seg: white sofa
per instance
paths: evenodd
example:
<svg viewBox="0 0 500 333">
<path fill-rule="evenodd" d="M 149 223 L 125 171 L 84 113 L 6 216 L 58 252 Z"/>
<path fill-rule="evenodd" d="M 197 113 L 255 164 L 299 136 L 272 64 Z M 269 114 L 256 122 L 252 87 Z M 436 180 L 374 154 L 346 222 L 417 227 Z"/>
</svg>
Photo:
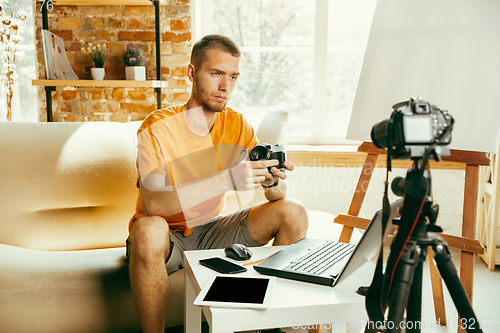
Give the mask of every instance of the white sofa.
<svg viewBox="0 0 500 333">
<path fill-rule="evenodd" d="M 128 234 L 128 222 L 134 210 L 138 190 L 136 186 L 136 132 L 140 122 L 124 123 L 101 122 L 81 123 L 11 123 L 1 122 L 0 127 L 0 173 L 3 177 L 1 182 L 0 221 L 0 332 L 19 333 L 56 332 L 141 332 L 129 284 L 124 244 Z M 286 124 L 288 113 L 284 111 L 250 114 L 246 117 L 253 125 L 261 142 L 286 143 Z M 182 325 L 184 302 L 184 272 L 180 270 L 170 276 L 171 288 L 167 311 L 166 327 Z M 319 238 L 338 238 L 339 228 L 333 225 L 333 215 L 310 210 L 311 221 L 308 236 Z M 234 197 L 229 197 L 227 211 L 234 210 Z M 260 192 L 248 205 L 264 200 Z"/>
</svg>

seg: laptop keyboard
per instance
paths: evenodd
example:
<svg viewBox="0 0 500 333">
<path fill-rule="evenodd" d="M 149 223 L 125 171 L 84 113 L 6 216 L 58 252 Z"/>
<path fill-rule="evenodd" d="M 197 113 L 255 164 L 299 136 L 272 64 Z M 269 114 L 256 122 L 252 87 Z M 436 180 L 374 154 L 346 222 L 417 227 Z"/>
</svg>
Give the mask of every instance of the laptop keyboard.
<svg viewBox="0 0 500 333">
<path fill-rule="evenodd" d="M 303 273 L 319 275 L 350 254 L 355 246 L 354 244 L 329 242 L 325 244 L 321 244 L 317 249 L 311 248 L 309 252 L 302 256 L 293 260 L 285 267 L 283 269 L 299 273 Z"/>
</svg>

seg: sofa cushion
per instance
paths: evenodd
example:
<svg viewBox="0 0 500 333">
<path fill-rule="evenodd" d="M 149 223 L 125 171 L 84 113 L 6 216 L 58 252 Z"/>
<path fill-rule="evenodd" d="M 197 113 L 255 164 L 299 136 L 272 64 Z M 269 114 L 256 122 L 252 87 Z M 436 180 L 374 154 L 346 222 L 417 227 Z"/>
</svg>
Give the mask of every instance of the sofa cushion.
<svg viewBox="0 0 500 333">
<path fill-rule="evenodd" d="M 136 156 L 136 132 L 140 123 L 105 123 L 101 122 L 79 123 L 30 123 L 0 122 L 0 129 L 0 174 L 5 175 L 0 183 L 0 191 L 3 195 L 0 204 L 2 215 L 0 222 L 0 243 L 35 249 L 58 250 L 67 250 L 101 248 L 123 246 L 128 233 L 128 222 L 134 211 L 137 197 L 135 160 Z"/>
</svg>

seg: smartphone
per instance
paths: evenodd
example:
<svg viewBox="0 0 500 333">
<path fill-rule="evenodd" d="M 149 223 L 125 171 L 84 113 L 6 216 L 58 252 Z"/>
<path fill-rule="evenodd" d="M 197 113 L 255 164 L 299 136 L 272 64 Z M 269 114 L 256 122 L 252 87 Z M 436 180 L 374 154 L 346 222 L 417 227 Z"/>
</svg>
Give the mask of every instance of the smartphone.
<svg viewBox="0 0 500 333">
<path fill-rule="evenodd" d="M 245 267 L 241 266 L 219 257 L 210 258 L 199 260 L 199 263 L 216 271 L 223 274 L 230 274 L 248 271 Z"/>
</svg>

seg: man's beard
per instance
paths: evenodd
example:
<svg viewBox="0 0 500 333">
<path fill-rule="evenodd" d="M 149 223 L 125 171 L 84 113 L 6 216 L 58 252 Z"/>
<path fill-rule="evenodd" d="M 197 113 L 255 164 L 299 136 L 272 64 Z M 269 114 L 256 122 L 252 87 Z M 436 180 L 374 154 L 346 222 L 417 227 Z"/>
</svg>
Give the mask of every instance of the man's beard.
<svg viewBox="0 0 500 333">
<path fill-rule="evenodd" d="M 200 101 L 202 105 L 206 110 L 214 112 L 221 112 L 225 109 L 228 99 L 228 97 L 226 97 L 226 101 L 218 103 L 216 102 L 209 102 L 208 100 L 211 96 L 201 87 L 197 84 L 195 82 L 195 90 L 196 94 Z"/>
</svg>

